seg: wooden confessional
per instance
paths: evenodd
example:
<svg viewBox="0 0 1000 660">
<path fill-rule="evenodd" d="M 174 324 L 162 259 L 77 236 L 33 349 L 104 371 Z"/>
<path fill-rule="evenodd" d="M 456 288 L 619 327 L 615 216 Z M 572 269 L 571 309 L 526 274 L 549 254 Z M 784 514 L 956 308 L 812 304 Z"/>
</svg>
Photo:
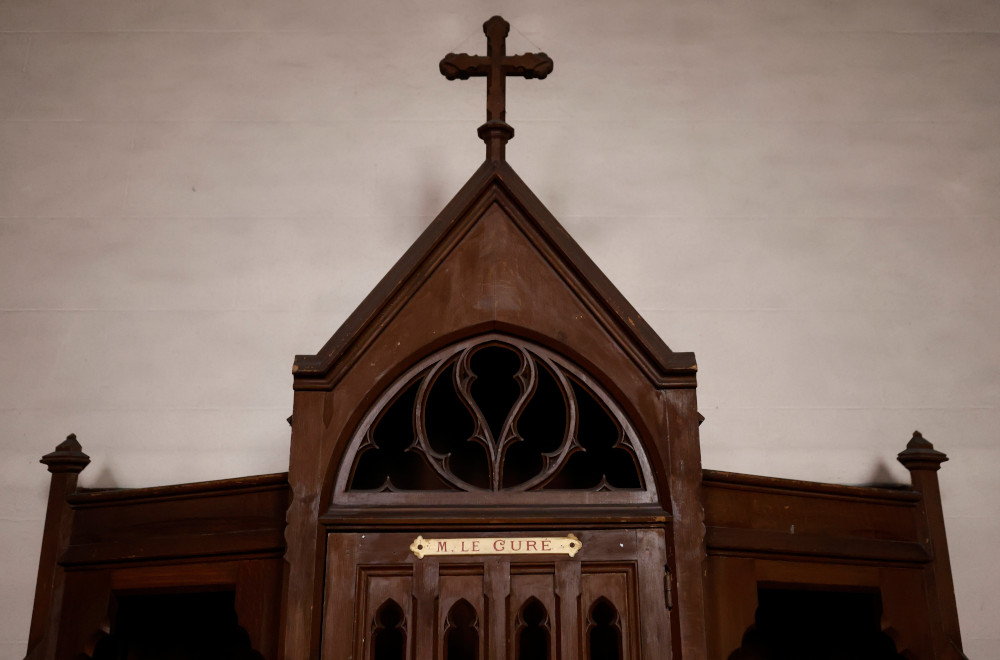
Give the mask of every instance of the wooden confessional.
<svg viewBox="0 0 1000 660">
<path fill-rule="evenodd" d="M 447 78 L 488 77 L 488 117 L 479 131 L 487 146 L 487 160 L 318 354 L 296 357 L 289 471 L 282 474 L 154 488 L 99 490 L 76 487 L 88 459 L 73 435 L 42 459 L 52 474 L 27 658 L 33 660 L 203 658 L 406 660 L 605 659 L 749 660 L 766 658 L 941 659 L 963 657 L 936 472 L 946 457 L 916 433 L 899 458 L 912 474 L 912 487 L 847 487 L 701 470 L 694 354 L 670 351 L 504 161 L 504 147 L 514 132 L 504 121 L 504 76 L 545 77 L 553 68 L 546 54 L 505 55 L 506 22 L 496 16 L 487 22 L 488 56 L 448 55 L 440 64 Z"/>
</svg>

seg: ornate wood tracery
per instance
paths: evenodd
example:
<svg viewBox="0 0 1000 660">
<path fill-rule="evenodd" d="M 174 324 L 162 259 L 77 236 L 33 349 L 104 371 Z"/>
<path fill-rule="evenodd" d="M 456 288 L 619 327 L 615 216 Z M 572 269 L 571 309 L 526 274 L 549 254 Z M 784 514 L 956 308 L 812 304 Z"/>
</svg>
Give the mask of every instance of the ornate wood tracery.
<svg viewBox="0 0 1000 660">
<path fill-rule="evenodd" d="M 513 338 L 494 335 L 450 346 L 407 372 L 379 399 L 358 430 L 352 443 L 354 455 L 345 489 L 351 491 L 376 491 L 449 490 L 467 492 L 500 491 L 585 490 L 598 492 L 645 489 L 649 480 L 638 437 L 617 406 L 585 373 L 545 348 Z"/>
</svg>

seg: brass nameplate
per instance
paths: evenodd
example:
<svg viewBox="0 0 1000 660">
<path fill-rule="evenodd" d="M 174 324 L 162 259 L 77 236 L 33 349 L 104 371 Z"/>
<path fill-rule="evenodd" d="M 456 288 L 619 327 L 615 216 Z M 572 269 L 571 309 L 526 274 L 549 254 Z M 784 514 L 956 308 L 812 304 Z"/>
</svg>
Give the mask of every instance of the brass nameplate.
<svg viewBox="0 0 1000 660">
<path fill-rule="evenodd" d="M 555 554 L 573 557 L 582 547 L 580 540 L 572 534 L 565 537 L 487 537 L 436 539 L 425 539 L 421 536 L 417 537 L 409 547 L 419 560 L 425 556 L 460 555 L 508 555 L 531 554 Z"/>
</svg>

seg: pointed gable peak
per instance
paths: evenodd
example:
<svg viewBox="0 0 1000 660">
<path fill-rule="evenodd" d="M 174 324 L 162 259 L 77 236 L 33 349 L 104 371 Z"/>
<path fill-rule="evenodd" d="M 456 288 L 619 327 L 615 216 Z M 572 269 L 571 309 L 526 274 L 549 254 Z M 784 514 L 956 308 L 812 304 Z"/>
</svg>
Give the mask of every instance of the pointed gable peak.
<svg viewBox="0 0 1000 660">
<path fill-rule="evenodd" d="M 562 325 L 591 318 L 604 340 L 625 352 L 655 386 L 693 387 L 696 368 L 693 353 L 673 353 L 564 229 L 504 160 L 485 161 L 482 165 L 316 355 L 297 355 L 293 369 L 296 390 L 331 389 L 363 354 L 395 331 L 416 342 L 409 330 L 415 318 L 421 319 L 416 326 L 440 325 L 428 330 L 434 344 L 421 347 L 430 351 L 449 338 L 502 329 L 547 337 L 558 343 Z M 395 322 L 409 317 L 410 326 L 392 327 Z"/>
</svg>

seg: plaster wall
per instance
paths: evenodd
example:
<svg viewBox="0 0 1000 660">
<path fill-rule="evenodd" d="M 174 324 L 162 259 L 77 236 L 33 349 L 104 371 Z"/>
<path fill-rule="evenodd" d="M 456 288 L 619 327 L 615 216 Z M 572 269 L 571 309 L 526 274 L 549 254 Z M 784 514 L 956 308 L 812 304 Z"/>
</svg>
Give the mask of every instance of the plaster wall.
<svg viewBox="0 0 1000 660">
<path fill-rule="evenodd" d="M 315 352 L 483 160 L 475 130 L 484 117 L 483 81 L 447 82 L 436 69 L 447 51 L 484 52 L 481 22 L 499 12 L 513 24 L 509 51 L 545 50 L 556 62 L 549 80 L 508 82 L 508 120 L 517 130 L 507 160 L 673 349 L 697 352 L 704 467 L 844 483 L 904 481 L 908 475 L 894 460 L 915 427 L 953 458 L 940 473 L 966 653 L 973 658 L 994 658 L 1000 642 L 999 518 L 1000 341 L 1000 4 L 986 0 L 587 2 L 497 2 L 438 0 L 422 3 L 236 0 L 0 0 L 0 563 L 0 659 L 24 657 L 48 476 L 37 460 L 73 431 L 94 460 L 81 479 L 86 486 L 143 486 L 283 471 L 287 467 L 292 355 Z"/>
</svg>

